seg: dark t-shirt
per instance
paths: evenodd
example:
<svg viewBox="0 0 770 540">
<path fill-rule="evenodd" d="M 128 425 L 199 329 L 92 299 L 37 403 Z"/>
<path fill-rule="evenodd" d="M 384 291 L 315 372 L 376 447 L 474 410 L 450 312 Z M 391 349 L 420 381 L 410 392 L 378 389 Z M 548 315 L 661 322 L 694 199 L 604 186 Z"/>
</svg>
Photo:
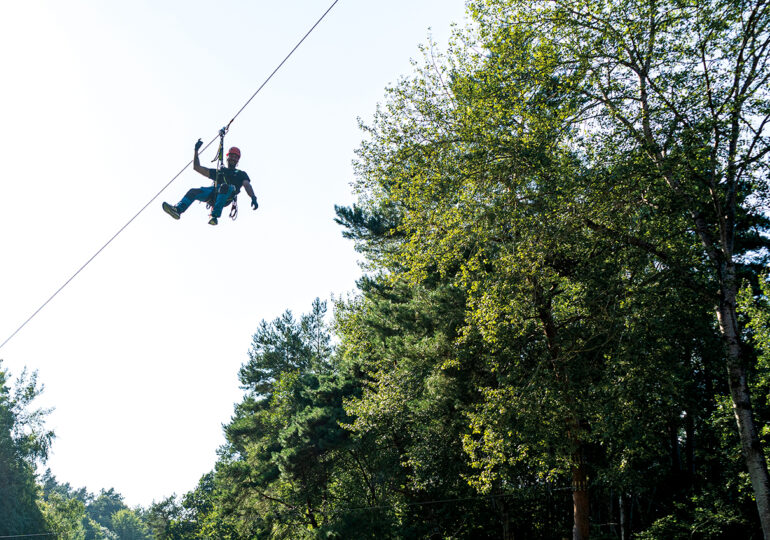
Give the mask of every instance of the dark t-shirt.
<svg viewBox="0 0 770 540">
<path fill-rule="evenodd" d="M 244 181 L 250 181 L 247 173 L 241 170 L 224 167 L 220 169 L 220 182 L 224 180 L 228 184 L 234 186 L 237 194 L 240 190 Z M 215 181 L 217 172 L 216 169 L 209 169 L 209 177 Z"/>
</svg>

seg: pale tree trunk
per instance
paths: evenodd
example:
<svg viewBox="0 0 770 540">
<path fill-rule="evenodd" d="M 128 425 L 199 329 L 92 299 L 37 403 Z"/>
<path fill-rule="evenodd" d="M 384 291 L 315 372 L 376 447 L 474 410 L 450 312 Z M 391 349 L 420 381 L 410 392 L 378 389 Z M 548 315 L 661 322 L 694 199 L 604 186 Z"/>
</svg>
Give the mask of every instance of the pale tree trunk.
<svg viewBox="0 0 770 540">
<path fill-rule="evenodd" d="M 618 499 L 619 507 L 619 516 L 620 526 L 621 540 L 629 540 L 630 536 L 629 534 L 630 528 L 629 520 L 628 520 L 625 501 L 625 495 L 621 492 Z"/>
<path fill-rule="evenodd" d="M 735 203 L 731 196 L 725 206 L 727 219 L 720 221 L 720 246 L 716 246 L 708 232 L 708 228 L 702 216 L 696 213 L 693 215 L 696 228 L 709 258 L 716 267 L 719 284 L 719 301 L 716 312 L 720 333 L 725 345 L 726 363 L 731 400 L 739 434 L 742 453 L 752 485 L 764 539 L 770 540 L 770 477 L 754 419 L 747 374 L 746 362 L 738 323 L 736 303 L 738 288 L 735 264 L 732 257 L 733 252 L 735 224 Z"/>
<path fill-rule="evenodd" d="M 765 540 L 770 540 L 770 478 L 752 412 L 746 365 L 736 313 L 737 280 L 735 275 L 734 244 L 737 223 L 736 210 L 741 203 L 737 197 L 739 187 L 768 154 L 767 132 L 770 127 L 770 115 L 749 104 L 753 100 L 767 101 L 766 89 L 770 76 L 767 60 L 770 49 L 767 22 L 770 9 L 764 0 L 724 4 L 728 26 L 698 33 L 693 29 L 689 35 L 698 41 L 701 70 L 692 70 L 692 81 L 705 97 L 700 107 L 690 107 L 690 100 L 678 101 L 676 89 L 658 76 L 667 69 L 658 56 L 669 40 L 681 39 L 669 32 L 679 16 L 669 3 L 647 2 L 642 16 L 636 21 L 576 8 L 573 2 L 556 0 L 555 33 L 569 41 L 558 25 L 568 23 L 576 29 L 574 46 L 579 50 L 583 43 L 591 47 L 585 59 L 592 63 L 593 87 L 587 86 L 584 94 L 596 105 L 604 107 L 608 114 L 649 157 L 676 196 L 689 211 L 708 258 L 716 268 L 719 282 L 719 303 L 717 314 L 721 336 L 725 344 L 728 381 L 744 459 L 749 473 Z M 681 156 L 687 155 L 688 143 L 677 139 L 675 129 L 668 133 L 669 125 L 693 133 L 711 121 L 711 139 L 703 148 L 711 163 L 706 166 L 697 157 L 689 178 L 680 175 L 689 158 L 681 162 Z M 619 91 L 626 83 L 627 67 L 638 77 L 638 92 L 631 105 L 627 95 Z M 630 245 L 641 247 L 658 256 L 662 253 L 641 239 L 631 239 Z M 726 50 L 723 40 L 729 42 L 731 66 L 714 60 Z M 616 36 L 619 49 L 609 48 L 603 56 L 606 34 Z M 705 181 L 711 200 L 704 200 L 702 188 Z M 685 150 L 672 160 L 671 150 Z M 702 213 L 707 208 L 710 221 Z M 586 106 L 591 115 L 595 109 Z"/>
<path fill-rule="evenodd" d="M 636 62 L 633 67 L 639 78 L 639 93 L 642 116 L 641 131 L 613 104 L 608 105 L 633 136 L 644 143 L 649 156 L 669 185 L 689 207 L 696 231 L 710 260 L 716 267 L 720 287 L 717 314 L 721 334 L 726 346 L 728 381 L 744 459 L 750 476 L 765 540 L 770 540 L 770 480 L 765 459 L 753 417 L 745 362 L 736 313 L 737 283 L 734 258 L 735 236 L 737 223 L 736 210 L 739 204 L 736 196 L 742 168 L 763 155 L 763 132 L 768 116 L 756 132 L 753 127 L 748 154 L 739 157 L 739 149 L 742 135 L 743 107 L 753 94 L 767 84 L 766 55 L 770 44 L 765 31 L 767 9 L 763 2 L 758 1 L 745 6 L 741 19 L 742 25 L 736 43 L 738 48 L 730 74 L 732 86 L 722 108 L 713 101 L 711 81 L 718 77 L 707 64 L 703 88 L 708 92 L 708 108 L 706 118 L 712 118 L 716 127 L 725 119 L 727 127 L 722 131 L 714 127 L 713 146 L 710 150 L 711 172 L 707 180 L 711 198 L 710 204 L 715 211 L 714 223 L 718 228 L 718 242 L 700 211 L 697 196 L 670 173 L 663 145 L 659 145 L 652 128 L 648 89 L 654 82 L 649 69 L 653 53 L 652 45 L 658 38 L 655 17 L 657 10 L 651 11 L 649 29 L 649 49 L 644 61 Z M 681 111 L 666 102 L 670 112 L 678 119 Z M 704 47 L 715 45 L 707 39 L 703 44 L 703 63 L 708 55 Z M 720 163 L 720 150 L 726 151 L 726 163 Z M 695 180 L 703 172 L 693 170 Z M 724 179 L 719 177 L 718 171 L 725 171 Z"/>
<path fill-rule="evenodd" d="M 734 277 L 735 273 L 733 264 L 727 264 L 726 269 L 727 279 L 725 279 L 717 314 L 720 330 L 726 344 L 729 389 L 740 438 L 742 452 L 749 474 L 765 539 L 770 539 L 770 478 L 765 457 L 758 436 L 753 416 L 747 374 L 737 322 L 736 309 L 737 286 Z"/>
<path fill-rule="evenodd" d="M 720 187 L 719 179 L 714 176 L 710 179 L 713 206 L 716 210 L 715 224 L 718 228 L 718 241 L 713 237 L 711 229 L 693 196 L 687 192 L 675 177 L 668 175 L 664 157 L 648 129 L 648 113 L 644 114 L 644 139 L 652 150 L 650 156 L 669 185 L 689 206 L 695 229 L 709 259 L 716 268 L 719 285 L 719 304 L 717 308 L 717 315 L 721 336 L 725 344 L 729 388 L 740 439 L 742 452 L 750 477 L 765 540 L 770 540 L 770 478 L 754 420 L 747 377 L 745 361 L 736 311 L 736 300 L 738 288 L 735 263 L 733 259 L 736 224 L 736 195 L 737 183 L 736 150 L 739 138 L 738 119 L 741 107 L 737 107 L 733 114 L 725 188 Z M 723 200 L 718 196 L 720 189 L 725 189 Z M 714 171 L 720 170 L 717 162 L 712 164 Z M 643 100 L 643 108 L 648 105 Z"/>
</svg>

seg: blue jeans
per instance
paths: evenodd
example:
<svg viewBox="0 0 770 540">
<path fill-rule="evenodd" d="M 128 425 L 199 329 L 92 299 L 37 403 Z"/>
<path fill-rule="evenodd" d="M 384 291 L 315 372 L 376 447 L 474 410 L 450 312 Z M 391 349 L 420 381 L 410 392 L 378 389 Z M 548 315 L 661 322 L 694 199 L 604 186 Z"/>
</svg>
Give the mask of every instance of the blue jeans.
<svg viewBox="0 0 770 540">
<path fill-rule="evenodd" d="M 176 206 L 177 210 L 181 214 L 195 201 L 207 202 L 212 198 L 215 188 L 214 186 L 190 189 Z M 211 213 L 211 217 L 219 218 L 224 207 L 231 202 L 235 193 L 235 187 L 227 184 L 221 184 L 219 188 Z"/>
</svg>

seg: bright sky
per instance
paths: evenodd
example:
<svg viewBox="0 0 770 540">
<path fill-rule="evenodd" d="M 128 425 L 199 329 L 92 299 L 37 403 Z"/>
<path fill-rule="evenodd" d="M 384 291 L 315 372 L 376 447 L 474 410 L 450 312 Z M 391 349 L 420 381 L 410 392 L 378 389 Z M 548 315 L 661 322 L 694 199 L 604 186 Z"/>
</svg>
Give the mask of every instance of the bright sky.
<svg viewBox="0 0 770 540">
<path fill-rule="evenodd" d="M 37 371 L 46 389 L 38 405 L 56 407 L 47 424 L 57 435 L 48 465 L 60 481 L 95 492 L 113 487 L 133 506 L 188 491 L 215 464 L 216 450 L 224 441 L 222 429 L 242 395 L 236 378 L 260 319 L 272 320 L 287 309 L 304 314 L 316 296 L 326 299 L 351 292 L 360 273 L 353 247 L 334 222 L 333 204 L 351 204 L 352 159 L 361 137 L 356 118 L 370 119 L 387 86 L 411 72 L 410 58 L 421 58 L 417 47 L 431 36 L 444 50 L 452 22 L 464 24 L 464 0 L 342 0 L 233 124 L 225 144 L 242 148 L 240 167 L 249 174 L 261 204 L 253 212 L 242 192 L 239 220 L 221 219 L 219 227 L 208 226 L 205 206 L 196 204 L 176 222 L 160 210 L 161 200 L 176 203 L 188 188 L 209 184 L 205 178 L 188 169 L 102 253 L 0 351 L 4 366 L 17 376 L 24 367 Z M 211 140 L 328 7 L 332 0 L 172 1 L 27 0 L 5 4 L 0 24 L 0 150 L 4 207 L 0 217 L 0 343 L 15 330 L 191 159 L 195 139 Z M 204 166 L 213 157 L 214 145 L 203 156 Z"/>
</svg>

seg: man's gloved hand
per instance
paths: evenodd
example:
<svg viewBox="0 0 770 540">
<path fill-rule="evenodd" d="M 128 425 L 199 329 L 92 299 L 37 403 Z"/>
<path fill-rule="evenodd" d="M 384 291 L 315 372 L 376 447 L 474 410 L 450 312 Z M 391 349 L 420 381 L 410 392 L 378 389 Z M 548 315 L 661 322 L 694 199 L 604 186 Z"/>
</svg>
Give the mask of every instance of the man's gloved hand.
<svg viewBox="0 0 770 540">
<path fill-rule="evenodd" d="M 258 208 L 258 204 L 256 196 L 253 196 L 251 199 L 251 205 L 254 210 L 257 210 Z"/>
<path fill-rule="evenodd" d="M 203 144 L 202 140 L 201 139 L 197 139 L 199 140 L 195 143 L 195 150 L 196 152 L 199 151 L 199 150 Z"/>
</svg>

